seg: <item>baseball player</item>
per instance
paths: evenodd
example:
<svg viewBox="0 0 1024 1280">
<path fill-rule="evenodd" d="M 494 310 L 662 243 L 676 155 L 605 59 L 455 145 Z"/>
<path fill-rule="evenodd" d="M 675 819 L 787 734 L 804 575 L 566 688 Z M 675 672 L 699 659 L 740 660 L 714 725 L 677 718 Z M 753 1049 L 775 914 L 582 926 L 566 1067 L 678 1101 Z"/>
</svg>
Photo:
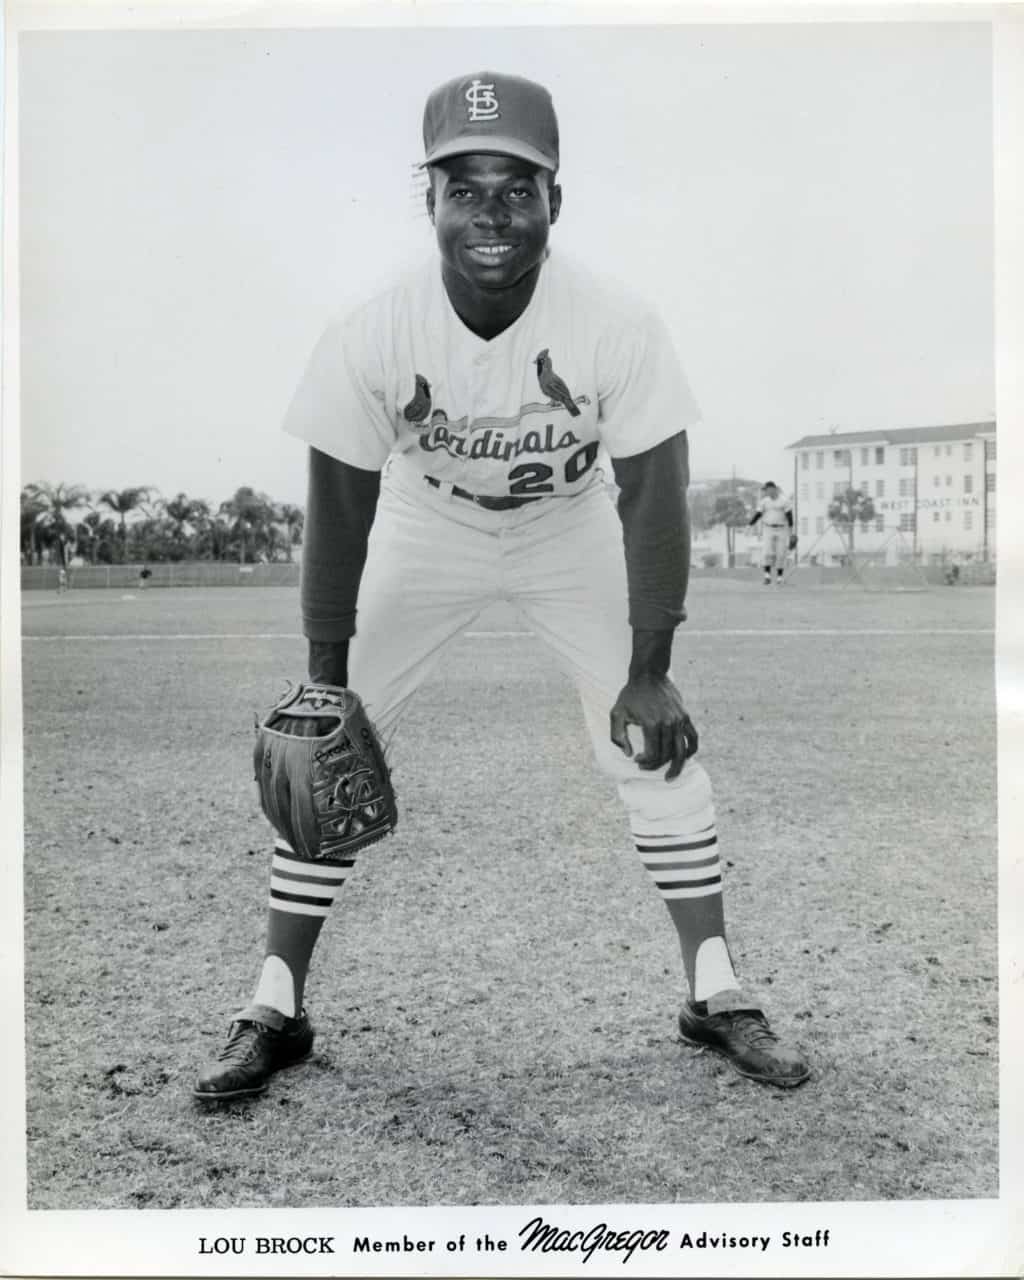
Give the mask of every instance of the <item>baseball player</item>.
<svg viewBox="0 0 1024 1280">
<path fill-rule="evenodd" d="M 699 413 L 661 319 L 649 308 L 548 247 L 561 207 L 558 126 L 547 90 L 523 78 L 486 71 L 449 81 L 428 96 L 423 123 L 428 210 L 439 252 L 389 289 L 332 322 L 317 344 L 286 417 L 285 429 L 309 446 L 308 500 L 300 596 L 311 686 L 297 698 L 304 717 L 332 708 L 339 716 L 357 694 L 384 742 L 391 740 L 415 692 L 453 642 L 484 608 L 501 599 L 517 604 L 532 631 L 575 682 L 595 755 L 622 798 L 638 855 L 665 903 L 680 943 L 687 994 L 678 1020 L 683 1040 L 715 1050 L 751 1079 L 782 1086 L 800 1085 L 810 1069 L 772 1030 L 761 1007 L 741 985 L 726 939 L 715 815 L 709 778 L 695 758 L 699 739 L 669 670 L 674 631 L 684 619 L 689 560 L 687 431 Z M 235 1017 L 225 1049 L 198 1076 L 194 1093 L 207 1102 L 259 1093 L 276 1070 L 309 1055 L 315 1034 L 303 1005 L 304 984 L 317 935 L 357 861 L 345 833 L 376 839 L 385 809 L 370 760 L 360 778 L 372 803 L 353 802 L 307 821 L 310 768 L 315 796 L 336 799 L 339 783 L 321 780 L 337 749 L 286 746 L 302 764 L 281 763 L 282 734 L 275 728 L 255 748 L 264 809 L 276 827 L 265 956 L 251 1003 Z M 620 497 L 613 507 L 596 463 L 602 444 L 611 458 Z M 342 756 L 370 736 L 365 725 L 343 737 Z"/>
<path fill-rule="evenodd" d="M 783 581 L 787 554 L 797 547 L 797 537 L 793 530 L 793 513 L 791 504 L 772 480 L 762 485 L 762 494 L 748 527 L 754 527 L 760 520 L 762 535 L 762 561 L 764 573 L 764 585 L 772 586 L 774 569 L 775 579 L 781 586 Z"/>
</svg>

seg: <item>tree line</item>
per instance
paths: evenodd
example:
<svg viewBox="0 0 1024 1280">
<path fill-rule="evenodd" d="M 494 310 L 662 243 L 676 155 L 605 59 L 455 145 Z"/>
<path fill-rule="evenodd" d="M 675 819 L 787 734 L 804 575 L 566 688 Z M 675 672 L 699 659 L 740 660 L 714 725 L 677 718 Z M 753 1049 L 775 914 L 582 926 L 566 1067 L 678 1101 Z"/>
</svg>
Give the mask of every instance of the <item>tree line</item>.
<svg viewBox="0 0 1024 1280">
<path fill-rule="evenodd" d="M 762 493 L 761 483 L 753 480 L 735 478 L 721 480 L 690 494 L 689 501 L 691 525 L 695 530 L 705 530 L 721 525 L 726 529 L 727 552 L 731 564 L 735 551 L 735 531 L 748 525 Z M 851 483 L 834 496 L 827 507 L 828 519 L 842 531 L 853 552 L 857 524 L 865 533 L 877 516 L 873 501 L 865 490 L 856 488 Z"/>
<path fill-rule="evenodd" d="M 248 563 L 292 561 L 294 548 L 301 543 L 305 512 L 298 506 L 274 502 L 268 495 L 244 486 L 218 505 L 180 493 L 166 499 L 152 485 L 94 491 L 77 484 L 39 482 L 26 485 L 21 492 L 20 547 L 23 564 L 54 563 L 67 568 L 75 557 L 91 564 L 105 564 L 202 560 Z"/>
<path fill-rule="evenodd" d="M 246 563 L 292 561 L 294 548 L 302 542 L 304 513 L 301 507 L 275 501 L 245 485 L 215 508 L 207 501 L 181 493 L 166 499 L 151 485 L 93 492 L 80 485 L 35 483 L 24 486 L 21 493 L 21 553 L 23 564 L 57 563 L 66 567 L 76 555 L 91 564 L 104 564 L 204 560 Z M 762 490 L 757 480 L 731 478 L 691 491 L 689 502 L 691 525 L 697 531 L 724 525 L 730 564 L 735 551 L 735 532 L 748 524 Z M 856 523 L 865 529 L 876 516 L 871 497 L 852 486 L 834 498 L 828 510 L 829 519 L 843 528 L 852 545 Z"/>
</svg>

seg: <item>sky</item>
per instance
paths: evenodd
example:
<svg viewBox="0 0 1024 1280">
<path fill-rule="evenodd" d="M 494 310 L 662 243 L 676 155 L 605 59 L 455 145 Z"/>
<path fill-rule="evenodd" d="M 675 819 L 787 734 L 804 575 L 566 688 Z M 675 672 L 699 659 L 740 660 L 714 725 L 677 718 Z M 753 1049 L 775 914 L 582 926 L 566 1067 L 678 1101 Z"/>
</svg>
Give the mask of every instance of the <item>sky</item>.
<svg viewBox="0 0 1024 1280">
<path fill-rule="evenodd" d="M 283 503 L 305 500 L 304 450 L 279 425 L 312 346 L 327 320 L 386 284 L 403 265 L 433 252 L 432 234 L 414 190 L 423 99 L 439 81 L 479 67 L 525 74 L 550 86 L 561 119 L 564 207 L 551 244 L 645 294 L 664 314 L 704 417 L 690 434 L 693 474 L 791 478 L 785 446 L 807 433 L 979 421 L 994 418 L 992 91 L 990 33 L 986 23 L 878 22 L 624 27 L 36 32 L 21 35 L 20 96 L 22 480 L 77 483 L 96 490 L 140 485 L 220 502 L 245 483 Z"/>
</svg>

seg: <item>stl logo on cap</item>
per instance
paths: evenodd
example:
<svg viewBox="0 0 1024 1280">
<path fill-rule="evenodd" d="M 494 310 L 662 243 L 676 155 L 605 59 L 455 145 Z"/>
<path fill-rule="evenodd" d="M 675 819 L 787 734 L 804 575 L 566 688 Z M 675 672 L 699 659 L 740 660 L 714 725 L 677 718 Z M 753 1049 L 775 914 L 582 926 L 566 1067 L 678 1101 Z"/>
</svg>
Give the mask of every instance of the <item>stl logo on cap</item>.
<svg viewBox="0 0 1024 1280">
<path fill-rule="evenodd" d="M 495 120 L 500 118 L 499 104 L 493 83 L 486 84 L 475 78 L 465 92 L 465 97 L 469 105 L 468 118 L 470 122 L 474 122 Z"/>
</svg>

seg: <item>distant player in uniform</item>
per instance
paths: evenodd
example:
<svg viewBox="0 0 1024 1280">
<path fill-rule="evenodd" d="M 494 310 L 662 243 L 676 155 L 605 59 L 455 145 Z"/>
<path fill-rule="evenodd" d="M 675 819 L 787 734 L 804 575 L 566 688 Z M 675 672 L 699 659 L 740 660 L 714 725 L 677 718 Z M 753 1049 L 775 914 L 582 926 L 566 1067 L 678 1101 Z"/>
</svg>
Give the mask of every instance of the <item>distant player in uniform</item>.
<svg viewBox="0 0 1024 1280">
<path fill-rule="evenodd" d="M 797 541 L 793 529 L 793 518 L 792 505 L 772 480 L 762 485 L 762 496 L 748 525 L 753 528 L 760 520 L 762 536 L 762 562 L 764 574 L 764 585 L 771 586 L 774 580 L 781 584 L 784 579 L 787 554 L 796 547 Z"/>
<path fill-rule="evenodd" d="M 709 778 L 695 758 L 698 736 L 669 670 L 674 631 L 684 619 L 689 560 L 687 431 L 700 416 L 662 321 L 648 306 L 588 273 L 548 246 L 562 204 L 557 121 L 548 91 L 519 77 L 484 71 L 450 81 L 429 95 L 423 125 L 429 185 L 425 201 L 440 255 L 330 325 L 317 345 L 288 412 L 285 429 L 310 447 L 301 602 L 311 681 L 356 692 L 387 743 L 411 700 L 444 653 L 484 608 L 501 599 L 516 603 L 537 638 L 576 683 L 594 752 L 625 805 L 637 852 L 666 905 L 681 946 L 686 997 L 678 1022 L 684 1040 L 718 1051 L 746 1076 L 780 1086 L 800 1085 L 810 1074 L 807 1064 L 772 1031 L 760 1006 L 741 985 L 726 939 L 715 815 Z M 195 1095 L 213 1101 L 261 1092 L 273 1072 L 309 1054 L 314 1032 L 303 1006 L 304 984 L 317 935 L 356 860 L 310 862 L 279 838 L 273 853 L 266 953 L 251 1003 L 235 1017 L 225 1049 L 198 1074 Z M 619 493 L 616 515 L 596 464 L 601 444 L 610 456 Z"/>
</svg>

